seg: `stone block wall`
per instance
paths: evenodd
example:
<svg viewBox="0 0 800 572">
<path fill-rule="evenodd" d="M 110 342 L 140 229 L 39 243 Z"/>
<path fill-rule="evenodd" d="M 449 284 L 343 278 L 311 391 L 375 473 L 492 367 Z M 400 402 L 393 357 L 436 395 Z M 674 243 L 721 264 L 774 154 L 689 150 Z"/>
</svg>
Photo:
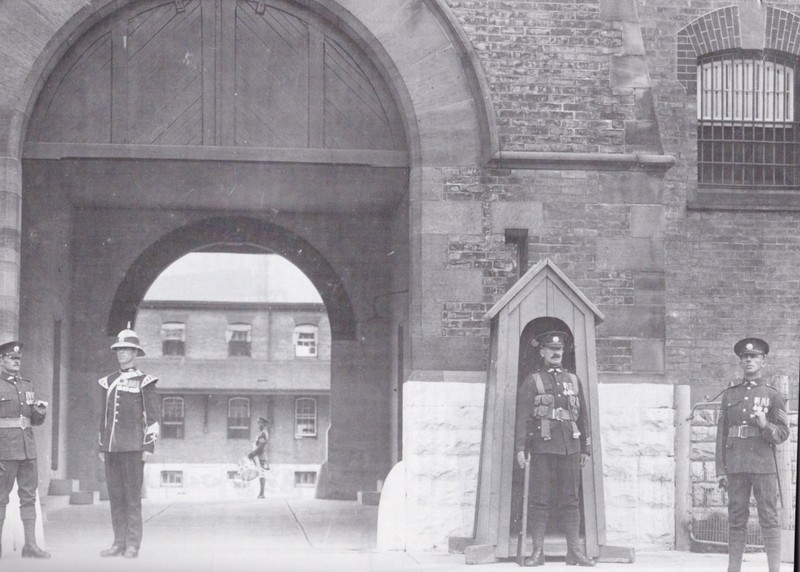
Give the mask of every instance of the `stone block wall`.
<svg viewBox="0 0 800 572">
<path fill-rule="evenodd" d="M 633 547 L 637 549 L 671 549 L 674 545 L 675 485 L 675 415 L 672 386 L 656 384 L 599 384 L 599 391 L 605 506 L 608 544 Z"/>
<path fill-rule="evenodd" d="M 405 532 L 400 534 L 404 541 L 404 549 L 411 551 L 447 551 L 449 537 L 471 537 L 473 533 L 485 391 L 484 383 L 440 382 L 435 383 L 407 381 L 404 385 L 403 449 L 406 489 Z"/>
</svg>

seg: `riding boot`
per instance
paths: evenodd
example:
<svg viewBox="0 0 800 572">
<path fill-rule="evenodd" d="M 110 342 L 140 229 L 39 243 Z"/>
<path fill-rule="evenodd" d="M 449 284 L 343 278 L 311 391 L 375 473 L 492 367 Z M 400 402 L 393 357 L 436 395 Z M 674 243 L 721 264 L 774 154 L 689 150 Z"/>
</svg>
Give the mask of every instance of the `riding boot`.
<svg viewBox="0 0 800 572">
<path fill-rule="evenodd" d="M 259 479 L 260 483 L 260 490 L 259 494 L 257 498 L 264 498 L 266 480 L 265 478 L 261 478 Z"/>
<path fill-rule="evenodd" d="M 544 552 L 544 543 L 547 525 L 547 517 L 540 519 L 534 520 L 531 527 L 532 539 L 532 552 L 530 556 L 524 559 L 524 566 L 529 566 L 531 567 L 544 565 L 545 561 Z"/>
<path fill-rule="evenodd" d="M 578 509 L 567 509 L 564 513 L 563 522 L 567 545 L 567 551 L 565 561 L 566 565 L 576 565 L 586 567 L 591 567 L 595 566 L 595 562 L 586 556 L 581 548 L 579 536 L 580 514 Z"/>
<path fill-rule="evenodd" d="M 767 555 L 768 567 L 769 572 L 779 572 L 780 568 L 781 554 L 781 528 L 768 528 L 766 529 L 762 529 L 762 533 L 766 555 Z"/>
<path fill-rule="evenodd" d="M 729 556 L 728 572 L 741 572 L 742 559 L 746 543 L 746 531 L 738 530 L 729 530 L 728 552 Z"/>
<path fill-rule="evenodd" d="M 0 520 L 0 557 L 2 557 L 2 541 L 3 529 L 4 519 L 2 520 Z"/>
<path fill-rule="evenodd" d="M 50 553 L 43 550 L 36 545 L 35 532 L 35 519 L 26 519 L 21 522 L 23 522 L 23 526 L 25 542 L 20 555 L 24 558 L 50 558 Z"/>
</svg>

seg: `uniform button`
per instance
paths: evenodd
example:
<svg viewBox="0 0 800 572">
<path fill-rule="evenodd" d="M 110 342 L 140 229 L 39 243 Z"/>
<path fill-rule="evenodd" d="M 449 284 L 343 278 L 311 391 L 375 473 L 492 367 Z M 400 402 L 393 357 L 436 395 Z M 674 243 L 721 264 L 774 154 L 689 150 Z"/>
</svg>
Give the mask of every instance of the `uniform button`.
<svg viewBox="0 0 800 572">
<path fill-rule="evenodd" d="M 749 397 L 745 397 L 745 400 L 749 400 Z"/>
</svg>

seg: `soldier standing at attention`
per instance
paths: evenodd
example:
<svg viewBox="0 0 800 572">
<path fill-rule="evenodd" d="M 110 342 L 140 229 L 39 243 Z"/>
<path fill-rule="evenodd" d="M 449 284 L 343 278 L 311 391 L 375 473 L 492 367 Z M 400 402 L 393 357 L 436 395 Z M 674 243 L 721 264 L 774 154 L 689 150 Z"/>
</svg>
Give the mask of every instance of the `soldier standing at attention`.
<svg viewBox="0 0 800 572">
<path fill-rule="evenodd" d="M 98 380 L 105 393 L 102 402 L 99 438 L 100 444 L 100 456 L 104 461 L 109 497 L 114 540 L 110 548 L 101 551 L 100 556 L 108 557 L 121 555 L 126 558 L 137 558 L 142 536 L 141 492 L 143 481 L 144 463 L 153 452 L 155 443 L 159 435 L 159 404 L 155 386 L 157 378 L 142 372 L 135 367 L 135 357 L 145 355 L 135 331 L 127 329 L 120 332 L 116 341 L 110 348 L 116 352 L 120 370 Z"/>
<path fill-rule="evenodd" d="M 21 557 L 49 558 L 50 554 L 37 546 L 35 539 L 36 505 L 36 493 L 38 482 L 37 451 L 32 427 L 44 423 L 47 403 L 35 399 L 33 383 L 20 377 L 22 344 L 16 340 L 0 345 L 0 357 L 2 364 L 0 374 L 0 537 L 2 540 L 2 530 L 10 494 L 16 479 L 20 504 L 20 514 L 23 525 L 25 543 L 21 551 Z"/>
<path fill-rule="evenodd" d="M 716 438 L 716 472 L 720 488 L 728 489 L 729 541 L 729 572 L 740 572 L 745 546 L 751 489 L 757 503 L 757 510 L 770 572 L 778 572 L 780 567 L 781 538 L 780 521 L 777 506 L 777 466 L 775 458 L 775 446 L 788 438 L 790 430 L 784 400 L 779 391 L 762 380 L 762 374 L 769 348 L 767 342 L 758 338 L 746 338 L 734 344 L 734 352 L 739 357 L 744 376 L 740 382 L 731 384 L 723 393 Z"/>
<path fill-rule="evenodd" d="M 581 470 L 589 458 L 591 447 L 590 425 L 580 381 L 576 375 L 562 368 L 563 349 L 570 344 L 569 334 L 558 331 L 551 331 L 536 336 L 531 344 L 539 350 L 544 366 L 527 377 L 519 389 L 515 433 L 516 458 L 520 466 L 524 467 L 527 452 L 531 453 L 530 525 L 533 541 L 533 553 L 523 561 L 525 566 L 544 566 L 544 541 L 550 510 L 556 494 L 560 499 L 560 511 L 567 543 L 566 565 L 595 566 L 594 561 L 588 558 L 579 546 L 579 527 L 580 523 L 579 494 Z M 551 483 L 556 483 L 558 491 L 552 490 Z"/>
</svg>

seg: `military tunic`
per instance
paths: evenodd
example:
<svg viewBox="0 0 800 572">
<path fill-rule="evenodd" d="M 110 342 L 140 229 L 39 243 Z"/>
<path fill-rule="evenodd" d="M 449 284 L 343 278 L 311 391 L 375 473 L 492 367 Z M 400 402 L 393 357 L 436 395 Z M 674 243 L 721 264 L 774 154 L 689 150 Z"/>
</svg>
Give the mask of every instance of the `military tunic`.
<svg viewBox="0 0 800 572">
<path fill-rule="evenodd" d="M 562 368 L 547 368 L 538 372 L 546 394 L 553 396 L 552 410 L 568 411 L 570 407 L 570 396 L 577 397 L 579 413 L 575 422 L 579 435 L 576 439 L 570 422 L 566 420 L 550 420 L 550 439 L 545 439 L 542 434 L 542 426 L 543 420 L 536 415 L 535 399 L 538 393 L 533 373 L 528 375 L 519 389 L 515 435 L 515 451 L 522 451 L 529 447 L 531 453 L 545 453 L 569 455 L 581 452 L 591 454 L 591 425 L 587 422 L 588 416 L 580 380 L 575 376 L 574 383 L 571 374 Z"/>
<path fill-rule="evenodd" d="M 153 452 L 158 433 L 160 408 L 155 388 L 156 378 L 134 368 L 127 371 L 118 371 L 97 381 L 106 392 L 101 416 L 99 437 L 100 451 L 107 452 L 146 451 Z"/>
<path fill-rule="evenodd" d="M 790 430 L 784 400 L 779 391 L 760 380 L 742 381 L 730 387 L 723 393 L 721 409 L 717 427 L 716 444 L 716 471 L 718 475 L 727 475 L 739 473 L 775 474 L 776 468 L 773 453 L 774 446 L 783 442 L 788 438 Z M 763 429 L 759 428 L 755 418 L 755 411 L 765 411 L 767 423 Z"/>
<path fill-rule="evenodd" d="M 32 426 L 42 425 L 46 416 L 37 412 L 33 407 L 36 399 L 32 382 L 21 378 L 17 375 L 2 375 L 0 382 L 0 418 L 7 419 L 13 419 L 26 418 Z M 0 460 L 18 460 L 33 459 L 37 457 L 37 451 L 32 427 L 1 427 L 0 432 Z"/>
<path fill-rule="evenodd" d="M 0 378 L 0 418 L 5 422 L 20 421 L 21 427 L 0 427 L 0 525 L 4 520 L 10 492 L 16 479 L 20 504 L 20 514 L 23 521 L 35 520 L 35 501 L 38 482 L 37 451 L 32 427 L 23 425 L 39 426 L 45 421 L 45 415 L 36 411 L 33 407 L 36 399 L 32 382 L 14 374 L 3 374 Z"/>
<path fill-rule="evenodd" d="M 787 439 L 790 431 L 784 400 L 779 391 L 760 380 L 743 381 L 728 388 L 723 394 L 716 438 L 716 472 L 718 476 L 726 475 L 728 482 L 728 501 L 730 538 L 738 537 L 743 546 L 747 528 L 751 492 L 755 496 L 760 524 L 765 535 L 779 533 L 780 522 L 777 506 L 777 486 L 774 447 Z M 756 411 L 765 411 L 767 424 L 759 429 L 755 416 Z"/>
</svg>

